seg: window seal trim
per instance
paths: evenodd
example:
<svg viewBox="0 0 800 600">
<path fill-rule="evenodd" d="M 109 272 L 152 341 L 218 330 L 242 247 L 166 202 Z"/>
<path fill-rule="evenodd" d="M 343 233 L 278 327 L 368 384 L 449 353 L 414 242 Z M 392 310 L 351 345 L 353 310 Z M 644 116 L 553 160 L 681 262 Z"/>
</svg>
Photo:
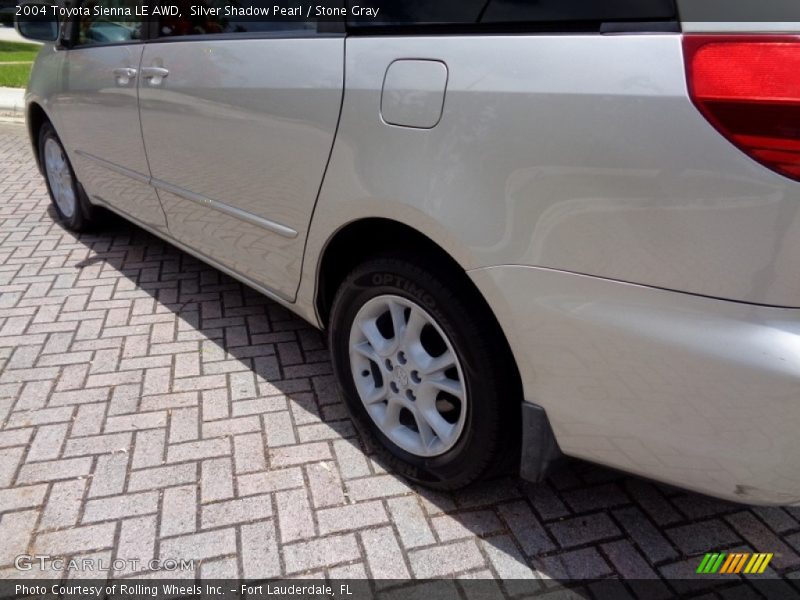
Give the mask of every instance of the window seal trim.
<svg viewBox="0 0 800 600">
<path fill-rule="evenodd" d="M 681 32 L 680 24 L 677 19 L 663 19 L 663 20 L 633 21 L 558 21 L 515 23 L 445 24 L 406 25 L 370 26 L 360 27 L 347 24 L 348 37 L 368 37 L 389 36 L 406 37 L 470 35 L 478 36 L 501 35 L 570 35 L 574 34 L 622 32 L 629 33 L 648 33 Z"/>
<path fill-rule="evenodd" d="M 165 36 L 148 37 L 145 43 L 170 43 L 196 41 L 223 41 L 276 39 L 280 40 L 293 39 L 321 39 L 340 38 L 345 37 L 345 33 L 308 33 L 302 32 L 303 34 L 293 35 L 289 32 L 237 32 L 233 33 L 213 34 Z"/>
</svg>

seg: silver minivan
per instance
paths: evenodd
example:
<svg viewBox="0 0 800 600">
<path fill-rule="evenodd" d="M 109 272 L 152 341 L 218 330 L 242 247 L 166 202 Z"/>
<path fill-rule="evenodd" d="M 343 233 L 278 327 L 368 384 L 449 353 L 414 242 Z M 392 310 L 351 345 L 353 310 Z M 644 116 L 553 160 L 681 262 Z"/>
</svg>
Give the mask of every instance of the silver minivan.
<svg viewBox="0 0 800 600">
<path fill-rule="evenodd" d="M 536 481 L 564 454 L 714 495 L 750 503 L 800 504 L 800 42 L 795 23 L 698 15 L 695 0 L 541 0 L 377 1 L 368 15 L 349 0 L 319 18 L 252 18 L 240 9 L 281 3 L 178 2 L 179 12 L 142 18 L 132 0 L 85 0 L 68 4 L 59 24 L 33 17 L 35 3 L 17 24 L 22 34 L 47 41 L 36 62 L 25 101 L 32 146 L 62 224 L 77 232 L 102 225 L 108 209 L 240 280 L 327 331 L 336 380 L 355 417 L 375 436 L 395 470 L 434 489 L 453 489 L 511 468 Z M 756 8 L 791 6 L 781 0 L 764 0 Z M 715 1 L 727 16 L 734 5 L 757 4 Z"/>
</svg>

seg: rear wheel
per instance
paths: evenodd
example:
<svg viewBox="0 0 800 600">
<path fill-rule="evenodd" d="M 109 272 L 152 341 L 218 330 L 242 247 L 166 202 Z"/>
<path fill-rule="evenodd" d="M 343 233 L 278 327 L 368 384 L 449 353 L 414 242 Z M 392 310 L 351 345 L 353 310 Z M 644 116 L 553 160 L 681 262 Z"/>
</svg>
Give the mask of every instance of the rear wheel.
<svg viewBox="0 0 800 600">
<path fill-rule="evenodd" d="M 354 414 L 374 435 L 394 468 L 415 481 L 440 489 L 457 489 L 493 473 L 512 449 L 517 435 L 509 415 L 521 399 L 515 394 L 516 368 L 507 362 L 508 355 L 493 322 L 476 303 L 466 285 L 434 268 L 417 266 L 426 262 L 396 258 L 384 258 L 371 261 L 355 269 L 343 282 L 333 303 L 329 333 L 335 372 L 340 391 Z"/>
<path fill-rule="evenodd" d="M 88 202 L 79 185 L 69 160 L 61 142 L 50 123 L 43 123 L 39 133 L 39 143 L 40 163 L 43 167 L 47 187 L 54 207 L 59 219 L 68 229 L 79 232 L 87 229 L 92 225 L 95 214 L 95 208 Z"/>
</svg>

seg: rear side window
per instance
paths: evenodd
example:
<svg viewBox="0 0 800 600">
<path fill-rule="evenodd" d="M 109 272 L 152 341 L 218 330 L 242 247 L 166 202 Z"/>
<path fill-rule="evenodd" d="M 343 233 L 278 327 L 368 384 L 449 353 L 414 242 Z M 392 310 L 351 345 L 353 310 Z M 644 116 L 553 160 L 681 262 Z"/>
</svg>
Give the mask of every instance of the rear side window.
<svg viewBox="0 0 800 600">
<path fill-rule="evenodd" d="M 377 19 L 367 15 L 359 15 L 360 7 L 358 0 L 347 0 L 348 9 L 348 26 L 354 29 L 409 27 L 451 26 L 479 30 L 491 30 L 499 27 L 557 29 L 561 26 L 567 29 L 579 28 L 596 29 L 599 24 L 624 21 L 633 22 L 669 21 L 677 19 L 675 0 L 407 0 L 402 2 L 395 0 L 378 0 L 371 5 L 380 9 Z"/>
<path fill-rule="evenodd" d="M 678 0 L 678 6 L 682 22 L 743 23 L 763 23 L 786 24 L 781 29 L 790 32 L 797 32 L 797 24 L 800 20 L 800 3 L 796 0 L 741 0 L 737 1 L 727 0 Z M 754 25 L 750 31 L 760 31 L 759 27 Z"/>
<path fill-rule="evenodd" d="M 526 0 L 492 0 L 481 18 L 481 23 L 531 22 L 548 21 L 564 22 L 569 21 L 641 21 L 658 20 L 675 18 L 676 14 L 673 0 L 542 0 L 535 1 Z"/>
</svg>

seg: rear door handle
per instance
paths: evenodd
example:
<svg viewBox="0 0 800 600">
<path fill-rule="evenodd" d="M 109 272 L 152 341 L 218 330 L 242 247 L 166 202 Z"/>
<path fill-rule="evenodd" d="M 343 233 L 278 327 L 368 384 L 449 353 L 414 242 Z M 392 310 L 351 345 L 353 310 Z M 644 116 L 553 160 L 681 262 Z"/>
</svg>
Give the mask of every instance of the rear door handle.
<svg viewBox="0 0 800 600">
<path fill-rule="evenodd" d="M 113 69 L 113 74 L 115 77 L 118 85 L 122 86 L 126 86 L 130 84 L 131 80 L 135 79 L 137 74 L 137 70 L 129 67 L 119 68 Z"/>
<path fill-rule="evenodd" d="M 169 74 L 169 70 L 162 67 L 145 67 L 147 68 L 142 68 L 141 73 L 142 78 L 148 80 L 151 86 L 159 86 Z"/>
</svg>

